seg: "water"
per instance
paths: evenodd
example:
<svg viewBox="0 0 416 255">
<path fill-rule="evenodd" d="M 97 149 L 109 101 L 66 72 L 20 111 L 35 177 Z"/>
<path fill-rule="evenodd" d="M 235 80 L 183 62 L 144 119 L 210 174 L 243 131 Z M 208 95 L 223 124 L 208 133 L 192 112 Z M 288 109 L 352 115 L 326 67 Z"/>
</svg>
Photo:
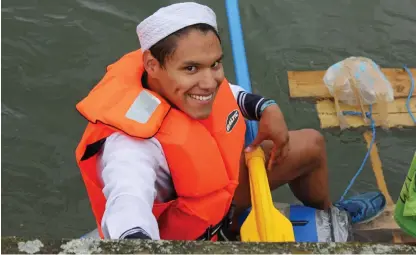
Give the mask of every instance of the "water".
<svg viewBox="0 0 416 255">
<path fill-rule="evenodd" d="M 90 0 L 62 1 L 45 0 L 41 1 L 5 0 L 2 4 L 2 217 L 2 235 L 57 237 L 77 237 L 94 228 L 95 224 L 85 189 L 74 159 L 74 151 L 87 122 L 75 111 L 75 105 L 97 83 L 104 73 L 105 67 L 125 53 L 137 48 L 139 43 L 134 29 L 140 21 L 167 2 L 171 3 L 179 1 L 94 1 Z M 360 55 L 368 57 L 384 67 L 416 66 L 416 0 L 388 1 L 317 1 L 273 1 L 269 0 L 253 1 L 244 0 L 240 2 L 247 54 L 254 91 L 277 100 L 285 115 L 290 129 L 311 128 L 320 128 L 313 102 L 303 100 L 289 99 L 286 71 L 291 70 L 323 70 L 333 63 L 352 55 Z M 336 130 L 322 131 L 326 138 L 330 172 L 331 197 L 336 200 L 340 196 L 362 161 L 366 151 L 362 130 L 347 131 L 342 133 Z M 397 129 L 386 131 L 378 129 L 377 137 L 378 145 L 388 186 L 394 200 L 398 195 L 416 146 L 416 129 Z M 226 76 L 230 81 L 235 82 L 224 1 L 197 1 L 210 5 L 216 12 L 224 43 Z M 352 194 L 377 188 L 369 163 L 352 189 Z M 282 202 L 294 202 L 294 197 L 284 188 L 274 193 L 274 200 Z"/>
</svg>

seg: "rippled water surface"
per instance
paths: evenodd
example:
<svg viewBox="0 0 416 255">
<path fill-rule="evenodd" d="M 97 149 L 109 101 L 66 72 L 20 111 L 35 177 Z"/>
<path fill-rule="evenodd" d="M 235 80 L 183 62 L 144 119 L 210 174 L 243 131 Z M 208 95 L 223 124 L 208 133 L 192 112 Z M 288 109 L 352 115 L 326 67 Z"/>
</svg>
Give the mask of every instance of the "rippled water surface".
<svg viewBox="0 0 416 255">
<path fill-rule="evenodd" d="M 2 235 L 58 237 L 77 237 L 95 227 L 87 195 L 74 159 L 74 150 L 87 122 L 75 111 L 75 105 L 104 74 L 105 67 L 127 52 L 139 47 L 135 29 L 138 22 L 167 2 L 172 3 L 178 1 L 95 1 L 91 0 L 61 1 L 44 0 L 40 1 L 4 0 L 2 4 L 2 225 Z M 283 110 L 290 129 L 310 128 L 320 128 L 313 102 L 303 100 L 291 100 L 288 95 L 287 70 L 323 70 L 333 63 L 352 55 L 359 55 L 371 58 L 383 67 L 416 67 L 416 0 L 386 1 L 275 0 L 240 0 L 241 13 L 251 77 L 255 92 L 276 99 Z M 334 200 L 339 197 L 361 163 L 366 151 L 362 130 L 346 131 L 341 134 L 338 130 L 321 130 L 326 137 L 330 170 L 331 195 Z M 378 129 L 377 140 L 385 174 L 394 201 L 397 197 L 416 146 L 416 129 L 397 129 L 386 131 Z M 224 1 L 198 1 L 209 5 L 216 11 L 226 54 L 224 62 L 228 79 L 235 82 Z M 377 189 L 371 167 L 368 163 L 363 172 L 357 180 L 351 193 Z M 293 202 L 294 198 L 285 187 L 273 194 L 276 201 Z"/>
</svg>

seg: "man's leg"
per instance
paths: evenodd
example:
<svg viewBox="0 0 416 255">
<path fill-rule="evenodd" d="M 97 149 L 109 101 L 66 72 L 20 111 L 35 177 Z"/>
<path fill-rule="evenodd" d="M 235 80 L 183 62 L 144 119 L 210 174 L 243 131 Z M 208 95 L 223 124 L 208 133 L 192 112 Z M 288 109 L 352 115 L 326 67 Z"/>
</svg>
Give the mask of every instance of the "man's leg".
<svg viewBox="0 0 416 255">
<path fill-rule="evenodd" d="M 289 131 L 289 136 L 290 150 L 286 159 L 280 164 L 275 166 L 275 168 L 267 173 L 271 190 L 273 190 L 284 184 L 288 183 L 294 194 L 304 205 L 314 207 L 318 209 L 326 209 L 331 206 L 328 184 L 328 172 L 325 143 L 324 139 L 320 133 L 315 130 L 309 129 L 302 129 L 304 130 Z M 236 212 L 238 214 L 251 205 L 248 172 L 245 162 L 244 156 L 242 155 L 240 166 L 240 170 L 239 185 L 236 190 L 235 194 Z M 273 144 L 271 141 L 266 141 L 261 145 L 265 153 L 267 163 Z"/>
<path fill-rule="evenodd" d="M 267 172 L 270 188 L 273 190 L 284 184 L 288 183 L 295 196 L 305 205 L 319 209 L 328 209 L 332 204 L 329 194 L 327 160 L 325 142 L 323 137 L 318 131 L 310 129 L 305 129 L 296 131 L 289 131 L 290 141 L 290 150 L 286 159 L 269 172 Z M 372 220 L 382 213 L 386 205 L 386 199 L 380 191 L 363 193 L 333 204 L 338 208 L 347 211 L 352 217 L 352 223 L 364 223 Z M 236 190 L 234 198 L 236 206 L 236 218 L 244 210 L 251 206 L 250 189 L 248 174 L 248 170 L 245 163 L 245 158 L 243 152 L 240 163 L 240 168 L 239 185 Z M 262 146 L 266 156 L 266 166 L 273 145 L 271 141 L 265 141 Z M 235 220 L 233 229 L 237 228 Z"/>
</svg>

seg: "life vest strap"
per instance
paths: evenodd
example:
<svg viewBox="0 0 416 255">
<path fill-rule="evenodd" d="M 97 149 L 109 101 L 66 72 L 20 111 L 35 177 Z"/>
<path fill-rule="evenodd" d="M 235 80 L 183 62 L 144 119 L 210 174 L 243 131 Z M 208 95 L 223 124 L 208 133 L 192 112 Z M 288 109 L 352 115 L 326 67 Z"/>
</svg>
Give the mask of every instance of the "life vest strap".
<svg viewBox="0 0 416 255">
<path fill-rule="evenodd" d="M 88 159 L 94 156 L 100 151 L 106 140 L 106 138 L 104 138 L 102 139 L 97 141 L 97 142 L 90 144 L 87 145 L 84 153 L 81 159 L 81 161 L 83 161 Z"/>
<path fill-rule="evenodd" d="M 216 236 L 220 231 L 224 229 L 225 230 L 229 228 L 229 227 L 232 223 L 232 219 L 234 214 L 235 209 L 235 205 L 236 204 L 232 203 L 228 212 L 220 222 L 214 226 L 209 226 L 201 236 L 196 239 L 197 241 L 201 241 L 212 240 L 212 238 Z"/>
</svg>

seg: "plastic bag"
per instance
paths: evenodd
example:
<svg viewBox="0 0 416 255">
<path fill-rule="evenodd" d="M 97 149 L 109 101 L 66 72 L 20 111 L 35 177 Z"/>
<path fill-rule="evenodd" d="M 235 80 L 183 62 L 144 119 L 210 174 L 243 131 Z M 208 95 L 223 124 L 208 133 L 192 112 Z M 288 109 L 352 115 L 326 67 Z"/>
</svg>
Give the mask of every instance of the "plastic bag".
<svg viewBox="0 0 416 255">
<path fill-rule="evenodd" d="M 341 102 L 355 106 L 360 104 L 355 94 L 353 86 L 357 88 L 363 103 L 366 105 L 377 103 L 377 96 L 385 97 L 386 102 L 390 102 L 394 100 L 394 92 L 391 84 L 387 79 L 377 64 L 370 59 L 362 57 L 350 57 L 329 67 L 324 76 L 324 81 L 332 96 L 333 96 L 337 90 L 339 91 L 338 98 Z"/>
<path fill-rule="evenodd" d="M 370 59 L 362 57 L 350 57 L 328 67 L 323 79 L 330 93 L 334 98 L 340 122 L 341 129 L 345 128 L 347 125 L 337 101 L 350 105 L 360 107 L 364 119 L 367 124 L 368 122 L 364 112 L 364 105 L 378 104 L 377 105 L 379 109 L 381 125 L 386 128 L 387 124 L 387 103 L 394 101 L 394 92 L 392 86 L 376 63 Z"/>
</svg>

